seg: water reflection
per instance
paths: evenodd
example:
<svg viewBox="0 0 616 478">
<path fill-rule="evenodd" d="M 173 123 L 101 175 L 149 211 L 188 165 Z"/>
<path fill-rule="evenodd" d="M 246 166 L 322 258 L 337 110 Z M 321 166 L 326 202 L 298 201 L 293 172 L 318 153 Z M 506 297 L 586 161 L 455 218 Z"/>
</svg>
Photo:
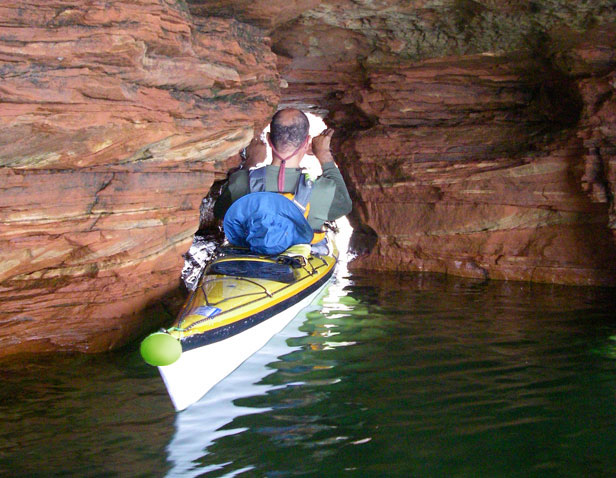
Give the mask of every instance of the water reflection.
<svg viewBox="0 0 616 478">
<path fill-rule="evenodd" d="M 284 369 L 284 364 L 293 359 L 293 352 L 301 349 L 304 344 L 302 336 L 324 336 L 323 346 L 330 347 L 344 345 L 325 339 L 331 336 L 329 325 L 322 325 L 326 329 L 324 333 L 306 328 L 305 323 L 308 318 L 322 317 L 327 308 L 320 304 L 331 304 L 335 307 L 347 293 L 345 287 L 349 284 L 347 264 L 348 259 L 347 252 L 348 243 L 352 229 L 344 217 L 339 223 L 341 231 L 338 240 L 341 259 L 337 267 L 335 278 L 313 304 L 300 313 L 278 334 L 271 339 L 262 349 L 252 356 L 230 375 L 214 387 L 203 399 L 177 415 L 175 422 L 175 434 L 167 448 L 168 461 L 172 465 L 166 477 L 195 477 L 224 470 L 225 476 L 234 476 L 252 470 L 252 466 L 238 467 L 232 465 L 232 470 L 227 469 L 233 462 L 219 462 L 207 459 L 209 447 L 220 439 L 246 431 L 245 427 L 226 426 L 244 415 L 253 415 L 270 411 L 272 407 L 252 406 L 242 406 L 238 404 L 242 398 L 261 396 L 269 396 L 279 388 L 299 386 L 304 383 L 267 381 L 267 377 Z M 310 342 L 317 347 L 312 338 Z"/>
<path fill-rule="evenodd" d="M 42 477 L 135 476 L 135 469 L 143 476 L 157 476 L 166 465 L 162 452 L 169 439 L 174 413 L 159 379 L 146 368 L 135 350 L 125 350 L 117 353 L 92 356 L 73 355 L 24 356 L 3 361 L 0 368 L 0 476 L 17 477 Z"/>
<path fill-rule="evenodd" d="M 242 432 L 246 428 L 224 427 L 236 418 L 246 414 L 257 414 L 271 409 L 267 407 L 245 407 L 236 405 L 234 401 L 243 397 L 262 395 L 277 388 L 277 386 L 263 382 L 263 378 L 275 371 L 268 365 L 281 356 L 292 352 L 296 347 L 291 347 L 286 343 L 289 338 L 302 335 L 299 328 L 305 319 L 305 313 L 299 315 L 280 333 L 270 340 L 268 344 L 217 385 L 201 400 L 187 409 L 177 414 L 175 422 L 175 435 L 167 447 L 168 461 L 172 466 L 166 477 L 195 477 L 224 468 L 229 463 L 217 463 L 203 464 L 208 448 L 213 443 L 220 438 Z M 235 471 L 231 476 L 251 468 L 247 467 Z"/>
<path fill-rule="evenodd" d="M 0 476 L 66 477 L 131 476 L 209 477 L 226 476 L 258 477 L 387 476 L 468 476 L 547 477 L 612 476 L 615 468 L 616 416 L 616 298 L 613 289 L 563 287 L 534 284 L 472 281 L 433 274 L 352 274 L 333 285 L 327 295 L 197 404 L 180 414 L 174 413 L 158 373 L 141 362 L 136 348 L 102 356 L 62 356 L 14 360 L 0 365 Z"/>
<path fill-rule="evenodd" d="M 320 306 L 293 323 L 295 329 L 286 335 L 287 352 L 263 367 L 267 372 L 259 382 L 239 398 L 229 382 L 227 410 L 235 410 L 219 422 L 201 415 L 200 422 L 211 420 L 218 427 L 194 452 L 190 467 L 209 476 L 292 476 L 301 470 L 301 476 L 336 476 L 355 471 L 360 476 L 454 476 L 466 475 L 497 476 L 581 476 L 589 462 L 600 477 L 615 465 L 609 447 L 616 435 L 616 362 L 595 353 L 598 344 L 611 343 L 616 330 L 612 291 L 608 290 L 462 280 L 438 275 L 401 276 L 380 274 L 378 286 L 369 276 L 357 276 L 334 285 Z"/>
</svg>

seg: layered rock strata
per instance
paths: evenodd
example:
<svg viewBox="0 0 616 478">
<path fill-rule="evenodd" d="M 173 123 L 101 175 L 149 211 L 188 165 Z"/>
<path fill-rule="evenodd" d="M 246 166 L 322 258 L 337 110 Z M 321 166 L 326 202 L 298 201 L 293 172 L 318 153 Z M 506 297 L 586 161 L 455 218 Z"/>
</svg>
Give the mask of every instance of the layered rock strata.
<svg viewBox="0 0 616 478">
<path fill-rule="evenodd" d="M 157 325 L 138 314 L 178 287 L 182 258 L 198 225 L 200 200 L 237 160 L 228 160 L 262 128 L 278 105 L 294 105 L 323 115 L 338 130 L 333 143 L 356 204 L 351 218 L 357 230 L 355 268 L 438 271 L 474 277 L 615 286 L 616 98 L 616 12 L 611 1 L 412 0 L 251 1 L 242 0 L 0 1 L 0 355 L 26 351 L 73 350 L 101 351 L 118 346 Z"/>
<path fill-rule="evenodd" d="M 360 255 L 350 266 L 359 269 L 438 271 L 473 277 L 538 281 L 583 285 L 616 285 L 616 246 L 614 238 L 614 72 L 616 67 L 613 12 L 604 1 L 579 9 L 566 2 L 534 2 L 534 8 L 525 8 L 521 3 L 485 2 L 446 2 L 441 9 L 427 2 L 349 2 L 316 8 L 301 15 L 293 25 L 278 29 L 272 34 L 280 71 L 288 86 L 283 92 L 283 102 L 327 110 L 327 122 L 339 128 L 338 159 L 354 195 L 355 246 Z"/>
<path fill-rule="evenodd" d="M 230 19 L 194 19 L 179 3 L 142 0 L 102 2 L 0 2 L 0 261 L 0 353 L 58 350 L 104 351 L 120 345 L 156 326 L 156 321 L 144 323 L 141 311 L 178 287 L 182 260 L 199 222 L 199 204 L 215 178 L 222 178 L 230 165 L 226 159 L 246 144 L 267 122 L 278 102 L 278 81 L 274 57 L 261 30 Z"/>
<path fill-rule="evenodd" d="M 594 140 L 581 141 L 579 136 L 588 135 L 586 123 L 587 97 L 577 98 L 578 84 L 563 76 L 545 80 L 557 72 L 545 71 L 537 75 L 543 66 L 502 57 L 472 57 L 439 60 L 368 73 L 368 87 L 357 92 L 354 105 L 377 123 L 363 130 L 350 132 L 341 147 L 342 164 L 355 190 L 359 223 L 373 232 L 376 242 L 373 249 L 354 263 L 355 268 L 438 271 L 473 277 L 594 285 L 616 285 L 616 250 L 610 218 L 613 207 L 606 167 L 594 166 L 605 156 L 610 157 L 610 139 L 598 133 L 602 146 L 593 150 Z"/>
</svg>

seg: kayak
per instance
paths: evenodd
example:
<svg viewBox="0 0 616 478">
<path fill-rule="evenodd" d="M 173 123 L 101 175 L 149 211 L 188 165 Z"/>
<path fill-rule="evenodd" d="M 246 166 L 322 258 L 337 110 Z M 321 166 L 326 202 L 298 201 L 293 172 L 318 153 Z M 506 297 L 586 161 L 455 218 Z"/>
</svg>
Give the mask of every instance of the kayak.
<svg viewBox="0 0 616 478">
<path fill-rule="evenodd" d="M 200 400 L 208 391 L 266 344 L 275 334 L 279 332 L 303 309 L 311 304 L 327 285 L 333 275 L 338 259 L 338 252 L 330 236 L 327 251 L 315 252 L 307 245 L 294 246 L 277 256 L 256 255 L 247 249 L 230 246 L 221 247 L 216 257 L 206 268 L 195 290 L 191 292 L 173 325 L 169 328 L 149 335 L 141 344 L 140 351 L 145 361 L 158 368 L 175 409 L 180 411 Z"/>
</svg>

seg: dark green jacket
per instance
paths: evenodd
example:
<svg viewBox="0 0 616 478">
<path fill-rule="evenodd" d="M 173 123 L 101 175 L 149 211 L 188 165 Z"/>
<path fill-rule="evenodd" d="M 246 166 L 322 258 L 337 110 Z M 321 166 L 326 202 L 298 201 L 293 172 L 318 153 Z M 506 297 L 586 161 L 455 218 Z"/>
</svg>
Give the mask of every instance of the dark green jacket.
<svg viewBox="0 0 616 478">
<path fill-rule="evenodd" d="M 345 184 L 340 172 L 333 162 L 323 165 L 323 174 L 314 181 L 310 203 L 310 211 L 307 219 L 311 227 L 315 230 L 320 230 L 325 221 L 333 221 L 349 213 L 353 207 Z M 219 198 L 214 205 L 214 216 L 222 220 L 227 210 L 234 201 L 250 192 L 249 183 L 249 171 L 242 169 L 232 174 L 223 189 Z M 286 168 L 285 177 L 284 192 L 294 193 L 302 170 L 298 168 Z M 279 171 L 279 166 L 266 165 L 265 187 L 266 191 L 278 192 L 277 180 Z"/>
</svg>

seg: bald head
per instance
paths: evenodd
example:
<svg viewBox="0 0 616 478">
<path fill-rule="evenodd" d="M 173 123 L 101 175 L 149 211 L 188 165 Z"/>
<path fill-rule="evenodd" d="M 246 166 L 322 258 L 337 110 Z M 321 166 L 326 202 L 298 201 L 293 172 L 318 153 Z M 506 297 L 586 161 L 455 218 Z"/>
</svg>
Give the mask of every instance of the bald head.
<svg viewBox="0 0 616 478">
<path fill-rule="evenodd" d="M 277 112 L 273 117 L 270 126 L 270 139 L 274 147 L 281 152 L 289 152 L 298 148 L 302 145 L 309 133 L 309 121 L 305 114 L 301 111 L 296 109 L 284 109 Z"/>
</svg>

